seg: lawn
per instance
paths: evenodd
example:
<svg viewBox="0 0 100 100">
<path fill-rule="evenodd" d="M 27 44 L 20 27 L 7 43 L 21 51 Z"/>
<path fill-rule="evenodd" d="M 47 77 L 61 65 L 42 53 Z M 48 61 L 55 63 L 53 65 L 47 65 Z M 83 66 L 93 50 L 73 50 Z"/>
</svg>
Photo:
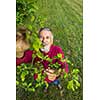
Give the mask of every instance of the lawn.
<svg viewBox="0 0 100 100">
<path fill-rule="evenodd" d="M 27 92 L 26 92 L 22 89 L 17 89 L 16 92 L 17 100 L 82 100 L 83 95 L 82 93 L 83 89 L 82 85 L 83 69 L 83 14 L 83 1 L 81 0 L 36 0 L 35 4 L 37 5 L 39 9 L 38 10 L 35 14 L 37 15 L 35 16 L 41 16 L 48 19 L 47 20 L 46 19 L 45 26 L 51 28 L 53 32 L 54 36 L 54 44 L 61 46 L 64 52 L 65 56 L 66 57 L 72 61 L 74 65 L 74 67 L 78 67 L 80 70 L 81 71 L 80 76 L 81 87 L 79 89 L 74 92 L 71 91 L 67 89 L 67 88 L 65 85 L 65 81 L 62 81 L 61 85 L 63 86 L 64 90 L 63 96 L 60 95 L 60 91 L 56 88 L 56 86 L 51 85 L 49 88 L 49 89 L 48 93 L 44 93 L 42 88 L 38 89 L 35 93 Z"/>
</svg>

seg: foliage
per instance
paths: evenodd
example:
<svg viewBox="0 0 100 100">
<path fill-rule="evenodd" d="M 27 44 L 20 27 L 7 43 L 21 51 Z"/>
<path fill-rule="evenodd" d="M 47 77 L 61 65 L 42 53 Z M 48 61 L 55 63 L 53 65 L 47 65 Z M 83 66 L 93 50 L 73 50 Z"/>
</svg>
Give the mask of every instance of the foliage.
<svg viewBox="0 0 100 100">
<path fill-rule="evenodd" d="M 33 59 L 34 59 L 37 54 L 39 57 L 40 53 L 37 51 L 39 51 L 40 46 L 41 48 L 41 43 L 38 37 L 38 36 L 37 32 L 39 27 L 43 27 L 45 22 L 46 18 L 45 18 L 41 16 L 36 16 L 35 13 L 38 9 L 37 5 L 36 4 L 36 0 L 32 1 L 33 0 L 17 0 L 16 3 L 16 25 L 17 27 L 24 26 L 31 32 L 31 34 L 27 33 L 26 34 L 27 39 L 29 40 L 31 45 L 30 49 L 34 50 L 34 51 L 39 53 L 36 53 L 36 55 L 33 55 Z M 27 91 L 35 91 L 35 87 L 31 86 L 33 85 L 33 76 L 36 71 L 36 68 L 31 64 L 22 64 L 19 66 L 17 66 L 16 77 L 16 81 L 17 79 L 16 83 L 17 87 L 23 88 Z M 41 70 L 37 70 L 38 73 L 41 73 Z M 37 87 L 39 86 L 38 83 L 41 84 L 38 82 L 36 86 Z M 39 81 L 40 77 L 36 80 Z"/>
<path fill-rule="evenodd" d="M 17 0 L 16 3 L 16 21 L 17 25 L 23 25 L 26 19 L 30 19 L 31 22 L 34 22 L 35 18 L 34 13 L 37 12 L 35 11 L 39 9 L 38 8 L 34 3 L 34 1 L 29 1 L 21 0 Z"/>
<path fill-rule="evenodd" d="M 25 29 L 29 29 L 27 30 L 31 31 L 31 35 L 32 35 L 33 35 L 31 39 L 30 38 L 31 36 L 29 36 L 28 32 L 27 35 L 28 39 L 30 39 L 31 44 L 33 44 L 33 42 L 38 41 L 37 37 L 39 36 L 36 36 L 40 27 L 44 27 L 44 24 L 46 20 L 46 18 L 41 16 L 42 15 L 37 16 L 36 13 L 38 11 L 38 7 L 36 3 L 38 1 L 34 0 L 17 0 L 16 3 L 16 24 L 17 28 L 23 26 L 27 28 Z"/>
<path fill-rule="evenodd" d="M 72 71 L 68 73 L 65 72 L 65 70 L 61 69 L 60 65 L 61 67 L 61 65 L 56 62 L 54 63 L 52 63 L 52 59 L 51 59 L 47 56 L 40 55 L 40 53 L 38 55 L 38 51 L 36 54 L 36 56 L 34 56 L 33 55 L 33 60 L 35 57 L 39 55 L 39 56 L 42 59 L 34 64 L 33 63 L 31 64 L 22 64 L 19 66 L 17 66 L 17 72 L 15 73 L 17 73 L 16 77 L 17 75 L 17 80 L 16 82 L 17 86 L 23 88 L 27 91 L 30 91 L 35 92 L 36 88 L 44 86 L 47 86 L 48 88 L 49 84 L 45 81 L 44 82 L 46 75 L 44 72 L 43 74 L 44 68 L 41 62 L 41 61 L 46 60 L 50 63 L 49 66 L 52 69 L 54 69 L 56 74 L 60 75 L 62 73 L 61 77 L 59 77 L 65 80 L 67 79 L 67 84 L 66 82 L 67 89 L 69 89 L 73 91 L 74 91 L 80 87 L 80 83 L 78 77 L 79 71 L 80 73 L 79 69 L 74 68 L 73 70 L 72 68 Z M 61 58 L 61 54 L 58 54 L 58 55 L 53 58 L 55 58 L 65 62 L 65 61 L 66 60 Z M 34 81 L 33 75 L 36 79 Z M 72 65 L 71 61 L 70 64 Z"/>
<path fill-rule="evenodd" d="M 73 69 L 71 73 L 69 73 L 70 81 L 68 81 L 67 89 L 68 87 L 68 89 L 72 89 L 74 92 L 76 88 L 77 90 L 80 86 L 80 82 L 79 84 L 78 79 L 79 81 L 78 76 L 79 71 L 80 73 L 79 69 Z"/>
</svg>

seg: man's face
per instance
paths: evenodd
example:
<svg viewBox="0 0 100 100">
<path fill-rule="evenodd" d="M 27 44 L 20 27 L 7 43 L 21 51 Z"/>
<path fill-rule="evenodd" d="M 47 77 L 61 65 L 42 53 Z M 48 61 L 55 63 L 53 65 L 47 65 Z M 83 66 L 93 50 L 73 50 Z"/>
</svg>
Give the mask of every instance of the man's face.
<svg viewBox="0 0 100 100">
<path fill-rule="evenodd" d="M 45 46 L 51 46 L 52 42 L 52 38 L 50 37 L 52 37 L 52 33 L 50 31 L 42 30 L 40 33 L 40 39 L 44 47 Z"/>
</svg>

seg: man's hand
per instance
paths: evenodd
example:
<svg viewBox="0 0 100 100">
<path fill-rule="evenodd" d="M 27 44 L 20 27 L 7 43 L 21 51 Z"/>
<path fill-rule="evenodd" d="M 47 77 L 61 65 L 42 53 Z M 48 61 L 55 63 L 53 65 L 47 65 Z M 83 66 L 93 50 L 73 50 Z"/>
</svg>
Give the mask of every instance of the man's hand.
<svg viewBox="0 0 100 100">
<path fill-rule="evenodd" d="M 49 80 L 54 81 L 55 80 L 57 76 L 54 72 L 56 71 L 54 70 L 49 68 L 45 70 L 46 75 L 47 75 Z"/>
</svg>

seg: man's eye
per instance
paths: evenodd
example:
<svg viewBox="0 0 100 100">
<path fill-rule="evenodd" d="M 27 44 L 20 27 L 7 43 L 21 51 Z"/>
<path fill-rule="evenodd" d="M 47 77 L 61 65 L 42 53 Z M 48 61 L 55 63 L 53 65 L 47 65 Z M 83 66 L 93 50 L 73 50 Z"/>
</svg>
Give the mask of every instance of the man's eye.
<svg viewBox="0 0 100 100">
<path fill-rule="evenodd" d="M 49 39 L 49 36 L 47 36 L 46 39 Z"/>
</svg>

